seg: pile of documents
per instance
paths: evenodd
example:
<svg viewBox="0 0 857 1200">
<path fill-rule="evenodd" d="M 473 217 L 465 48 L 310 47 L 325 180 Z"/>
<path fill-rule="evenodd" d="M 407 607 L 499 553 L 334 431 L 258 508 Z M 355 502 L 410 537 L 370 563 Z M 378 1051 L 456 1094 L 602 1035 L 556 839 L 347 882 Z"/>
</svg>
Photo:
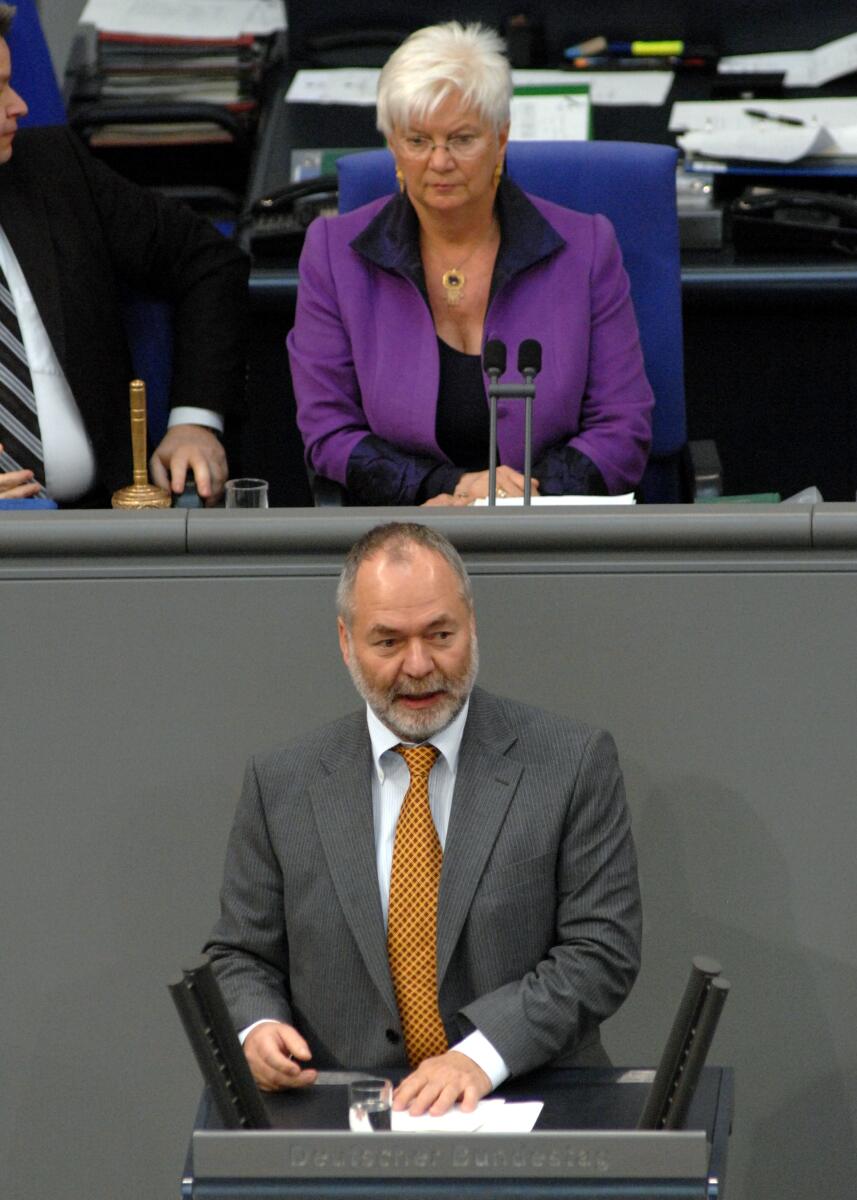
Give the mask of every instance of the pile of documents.
<svg viewBox="0 0 857 1200">
<path fill-rule="evenodd" d="M 200 103 L 222 106 L 231 113 L 252 118 L 258 103 L 259 87 L 273 36 L 286 25 L 283 0 L 131 0 L 88 0 L 80 21 L 95 28 L 94 55 L 74 92 L 75 101 L 96 101 L 103 106 L 155 106 Z M 92 145 L 171 144 L 229 141 L 232 134 L 216 121 L 124 122 L 99 126 L 90 137 Z"/>
</svg>

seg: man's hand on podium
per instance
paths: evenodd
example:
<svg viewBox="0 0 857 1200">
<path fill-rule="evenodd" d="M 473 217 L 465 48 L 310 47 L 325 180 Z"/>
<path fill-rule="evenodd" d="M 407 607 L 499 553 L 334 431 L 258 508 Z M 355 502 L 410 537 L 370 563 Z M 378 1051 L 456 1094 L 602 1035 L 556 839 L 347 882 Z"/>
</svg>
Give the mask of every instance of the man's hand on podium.
<svg viewBox="0 0 857 1200">
<path fill-rule="evenodd" d="M 291 1026 L 283 1022 L 267 1021 L 254 1027 L 244 1040 L 243 1048 L 254 1079 L 261 1090 L 270 1091 L 307 1086 L 315 1082 L 318 1073 L 316 1069 L 300 1066 L 311 1059 L 310 1049 L 303 1037 Z"/>
<path fill-rule="evenodd" d="M 480 1100 L 492 1090 L 491 1081 L 484 1071 L 468 1056 L 456 1050 L 449 1050 L 445 1054 L 426 1059 L 394 1090 L 393 1109 L 399 1111 L 407 1109 L 414 1117 L 427 1112 L 434 1117 L 445 1113 L 458 1101 L 463 1112 L 472 1112 Z"/>
</svg>

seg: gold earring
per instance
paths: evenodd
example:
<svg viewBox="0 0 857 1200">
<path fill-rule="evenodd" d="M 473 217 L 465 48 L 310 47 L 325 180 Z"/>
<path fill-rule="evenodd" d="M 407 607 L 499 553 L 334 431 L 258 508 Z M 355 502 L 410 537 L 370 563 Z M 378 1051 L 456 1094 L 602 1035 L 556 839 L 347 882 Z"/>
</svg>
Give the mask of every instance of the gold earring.
<svg viewBox="0 0 857 1200">
<path fill-rule="evenodd" d="M 404 194 L 405 190 L 405 183 L 404 176 L 401 170 L 397 167 L 395 171 L 395 174 L 399 189 L 400 194 Z"/>
<path fill-rule="evenodd" d="M 495 187 L 499 185 L 503 170 L 503 159 L 500 159 L 497 164 L 494 171 L 493 182 Z"/>
</svg>

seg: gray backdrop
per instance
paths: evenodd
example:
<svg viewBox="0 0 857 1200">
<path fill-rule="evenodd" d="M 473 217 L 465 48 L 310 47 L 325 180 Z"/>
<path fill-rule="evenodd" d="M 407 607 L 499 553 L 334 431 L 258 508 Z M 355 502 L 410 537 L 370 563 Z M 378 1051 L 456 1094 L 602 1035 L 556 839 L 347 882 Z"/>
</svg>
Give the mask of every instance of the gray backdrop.
<svg viewBox="0 0 857 1200">
<path fill-rule="evenodd" d="M 0 661 L 2 665 L 0 895 L 2 905 L 0 1195 L 98 1200 L 175 1197 L 200 1080 L 164 986 L 197 951 L 215 917 L 222 856 L 246 756 L 354 706 L 352 688 L 338 659 L 332 611 L 335 574 L 343 548 L 373 517 L 274 512 L 242 521 L 223 513 L 166 513 L 153 518 L 71 513 L 0 516 Z M 736 1200 L 852 1196 L 857 1108 L 855 805 L 855 645 L 857 641 L 857 506 L 825 506 L 816 510 L 566 516 L 523 519 L 431 518 L 456 536 L 474 571 L 485 686 L 607 726 L 616 736 L 624 765 L 641 861 L 646 923 L 643 972 L 629 1002 L 606 1028 L 606 1043 L 618 1064 L 655 1063 L 694 952 L 719 957 L 733 986 L 711 1059 L 737 1068 L 737 1099 L 728 1195 Z"/>
</svg>

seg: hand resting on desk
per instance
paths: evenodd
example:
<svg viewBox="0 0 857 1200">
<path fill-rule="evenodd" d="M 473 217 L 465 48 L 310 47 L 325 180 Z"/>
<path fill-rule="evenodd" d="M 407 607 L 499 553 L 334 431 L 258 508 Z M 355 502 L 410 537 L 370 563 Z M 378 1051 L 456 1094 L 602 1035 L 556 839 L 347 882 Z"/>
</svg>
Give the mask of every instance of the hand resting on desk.
<svg viewBox="0 0 857 1200">
<path fill-rule="evenodd" d="M 393 1108 L 397 1111 L 408 1110 L 414 1117 L 427 1113 L 432 1116 L 442 1115 L 458 1102 L 463 1112 L 472 1112 L 480 1100 L 492 1090 L 491 1081 L 484 1071 L 467 1055 L 453 1049 L 441 1055 L 425 1059 L 419 1066 L 399 1084 L 394 1093 Z"/>
<path fill-rule="evenodd" d="M 40 484 L 33 479 L 33 472 L 28 469 L 11 472 L 0 472 L 0 499 L 17 499 L 34 497 L 40 492 Z M 0 443 L 0 452 L 3 448 Z"/>
<path fill-rule="evenodd" d="M 475 472 L 467 472 L 460 477 L 455 489 L 455 496 L 463 496 L 470 499 L 487 498 L 489 491 L 489 470 Z M 506 465 L 498 465 L 497 470 L 497 491 L 499 496 L 519 497 L 524 495 L 525 487 L 525 478 L 523 474 Z M 539 480 L 532 478 L 532 494 L 539 494 Z"/>
<path fill-rule="evenodd" d="M 184 491 L 187 471 L 192 469 L 198 493 L 208 507 L 216 504 L 222 496 L 228 471 L 226 457 L 223 447 L 215 433 L 205 426 L 190 424 L 176 424 L 169 429 L 149 460 L 153 483 L 178 495 Z"/>
</svg>

